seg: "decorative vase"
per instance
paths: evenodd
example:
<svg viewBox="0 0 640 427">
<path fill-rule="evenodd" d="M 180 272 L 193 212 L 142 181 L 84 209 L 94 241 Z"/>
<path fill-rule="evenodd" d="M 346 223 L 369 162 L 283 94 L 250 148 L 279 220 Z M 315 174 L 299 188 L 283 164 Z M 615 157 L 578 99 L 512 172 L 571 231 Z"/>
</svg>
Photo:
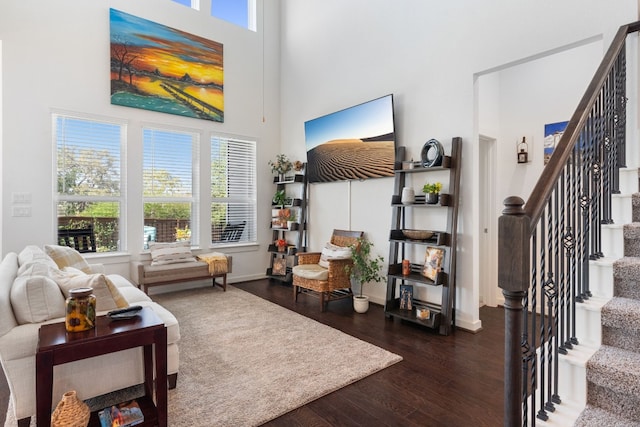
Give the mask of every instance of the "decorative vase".
<svg viewBox="0 0 640 427">
<path fill-rule="evenodd" d="M 413 204 L 415 201 L 415 193 L 413 188 L 409 187 L 404 187 L 402 191 L 401 199 L 401 203 L 405 205 Z"/>
<path fill-rule="evenodd" d="M 367 296 L 354 296 L 353 298 L 353 302 L 354 310 L 358 313 L 365 313 L 368 311 L 369 305 L 369 297 Z"/>
<path fill-rule="evenodd" d="M 88 405 L 78 398 L 75 390 L 64 393 L 60 402 L 59 402 L 51 416 L 51 427 L 85 427 L 88 425 L 90 417 L 90 411 Z"/>
<path fill-rule="evenodd" d="M 284 182 L 285 180 L 285 174 L 283 173 L 279 173 L 278 176 L 278 182 Z"/>
<path fill-rule="evenodd" d="M 286 246 L 277 246 L 278 253 L 279 252 L 285 252 L 285 250 Z"/>
<path fill-rule="evenodd" d="M 425 202 L 428 204 L 437 204 L 439 199 L 439 193 L 425 193 Z"/>
</svg>

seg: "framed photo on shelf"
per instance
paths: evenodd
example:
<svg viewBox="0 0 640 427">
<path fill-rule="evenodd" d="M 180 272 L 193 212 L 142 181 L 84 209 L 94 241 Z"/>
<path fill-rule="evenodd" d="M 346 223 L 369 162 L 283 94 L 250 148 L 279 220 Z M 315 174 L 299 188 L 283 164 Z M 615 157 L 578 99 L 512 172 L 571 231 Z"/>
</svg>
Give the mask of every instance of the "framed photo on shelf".
<svg viewBox="0 0 640 427">
<path fill-rule="evenodd" d="M 440 248 L 432 247 L 428 246 L 426 250 L 425 257 L 425 261 L 422 272 L 423 276 L 435 281 L 438 273 L 442 267 L 444 256 L 444 250 Z"/>
<path fill-rule="evenodd" d="M 411 285 L 402 284 L 400 287 L 400 309 L 405 310 L 412 310 L 413 286 Z"/>
<path fill-rule="evenodd" d="M 285 258 L 275 258 L 273 261 L 273 266 L 272 271 L 273 275 L 286 275 L 286 268 L 287 262 Z"/>
</svg>

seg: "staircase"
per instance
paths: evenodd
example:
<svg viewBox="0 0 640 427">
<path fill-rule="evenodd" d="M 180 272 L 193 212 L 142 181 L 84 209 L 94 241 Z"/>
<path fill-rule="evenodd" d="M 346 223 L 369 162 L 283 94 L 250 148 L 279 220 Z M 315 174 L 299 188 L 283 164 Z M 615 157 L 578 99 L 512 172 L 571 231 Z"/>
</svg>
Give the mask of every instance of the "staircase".
<svg viewBox="0 0 640 427">
<path fill-rule="evenodd" d="M 640 426 L 640 192 L 632 196 L 632 223 L 623 226 L 624 256 L 613 263 L 613 296 L 601 309 L 601 346 L 588 361 L 586 365 L 587 393 L 587 406 L 574 425 L 587 427 L 608 425 L 625 426 Z"/>
<path fill-rule="evenodd" d="M 603 225 L 603 251 L 607 257 L 591 262 L 590 275 L 593 297 L 576 307 L 577 324 L 582 326 L 577 336 L 585 337 L 569 354 L 560 358 L 564 373 L 560 378 L 560 392 L 562 402 L 546 422 L 537 421 L 536 425 L 588 427 L 618 426 L 623 427 L 640 426 L 640 198 L 637 169 L 622 169 L 621 174 L 622 194 L 615 196 L 614 225 Z"/>
</svg>

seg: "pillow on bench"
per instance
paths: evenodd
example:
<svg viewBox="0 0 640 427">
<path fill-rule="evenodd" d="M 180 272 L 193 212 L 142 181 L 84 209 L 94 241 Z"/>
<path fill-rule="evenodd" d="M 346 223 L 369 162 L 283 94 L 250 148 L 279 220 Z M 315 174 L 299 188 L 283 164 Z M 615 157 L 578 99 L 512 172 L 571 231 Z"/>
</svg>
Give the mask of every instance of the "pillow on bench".
<svg viewBox="0 0 640 427">
<path fill-rule="evenodd" d="M 180 241 L 178 242 L 148 242 L 152 260 L 150 265 L 161 265 L 197 261 L 191 252 L 191 241 Z"/>
</svg>

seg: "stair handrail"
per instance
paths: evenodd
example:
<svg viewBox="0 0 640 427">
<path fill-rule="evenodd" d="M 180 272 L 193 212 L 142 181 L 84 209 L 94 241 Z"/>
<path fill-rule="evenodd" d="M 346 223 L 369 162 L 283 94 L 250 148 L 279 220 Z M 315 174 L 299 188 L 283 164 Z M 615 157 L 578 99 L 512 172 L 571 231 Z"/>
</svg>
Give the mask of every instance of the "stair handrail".
<svg viewBox="0 0 640 427">
<path fill-rule="evenodd" d="M 553 411 L 553 404 L 561 402 L 557 393 L 557 371 L 548 377 L 549 383 L 556 380 L 556 387 L 540 398 L 540 410 L 536 407 L 529 411 L 528 402 L 532 395 L 534 404 L 537 381 L 545 383 L 545 372 L 539 374 L 537 363 L 546 369 L 545 362 L 557 369 L 557 354 L 565 348 L 565 342 L 545 343 L 563 327 L 575 329 L 575 325 L 558 325 L 559 317 L 565 316 L 570 319 L 571 304 L 589 297 L 588 275 L 582 258 L 576 257 L 574 266 L 565 265 L 561 256 L 575 251 L 576 239 L 588 248 L 590 257 L 599 255 L 599 231 L 591 230 L 589 221 L 593 220 L 594 228 L 610 220 L 607 210 L 611 207 L 611 194 L 619 192 L 617 174 L 620 167 L 624 167 L 624 130 L 625 118 L 624 111 L 608 111 L 612 107 L 625 109 L 624 83 L 620 83 L 620 76 L 625 76 L 625 52 L 627 35 L 640 31 L 640 20 L 620 27 L 569 122 L 560 140 L 526 202 L 518 196 L 507 197 L 504 202 L 505 208 L 499 220 L 498 245 L 498 282 L 505 299 L 505 349 L 504 426 L 535 425 L 535 416 L 527 420 L 528 414 L 536 414 L 537 418 L 546 419 L 546 410 Z M 577 236 L 578 230 L 563 231 L 555 218 L 584 215 L 585 210 L 590 218 L 585 224 L 584 234 Z M 569 191 L 578 186 L 594 187 L 594 194 L 583 195 L 577 192 L 574 202 L 575 214 L 565 212 L 562 198 L 566 187 Z M 536 316 L 531 317 L 530 312 L 537 313 L 549 324 L 541 323 L 540 336 L 528 336 L 525 329 L 528 322 L 536 322 Z M 579 291 L 574 288 L 558 289 L 559 276 L 577 274 Z M 592 177 L 611 172 L 608 167 L 612 167 L 611 182 L 591 184 Z M 614 126 L 618 133 L 616 140 L 607 132 L 606 126 Z M 566 343 L 567 348 L 579 342 L 573 335 Z M 537 345 L 541 348 L 542 358 L 539 362 L 535 361 Z M 552 262 L 562 262 L 562 268 L 552 272 Z M 549 252 L 544 248 L 537 254 L 537 245 L 541 246 L 549 241 Z M 602 125 L 604 114 L 610 115 L 611 124 Z M 537 271 L 542 260 L 542 270 L 549 269 L 549 283 L 544 272 Z M 524 385 L 524 377 L 528 375 L 531 384 Z M 539 308 L 534 306 L 538 299 L 542 301 Z M 560 291 L 567 293 L 561 302 Z M 536 285 L 540 286 L 540 294 L 536 294 Z"/>
</svg>

